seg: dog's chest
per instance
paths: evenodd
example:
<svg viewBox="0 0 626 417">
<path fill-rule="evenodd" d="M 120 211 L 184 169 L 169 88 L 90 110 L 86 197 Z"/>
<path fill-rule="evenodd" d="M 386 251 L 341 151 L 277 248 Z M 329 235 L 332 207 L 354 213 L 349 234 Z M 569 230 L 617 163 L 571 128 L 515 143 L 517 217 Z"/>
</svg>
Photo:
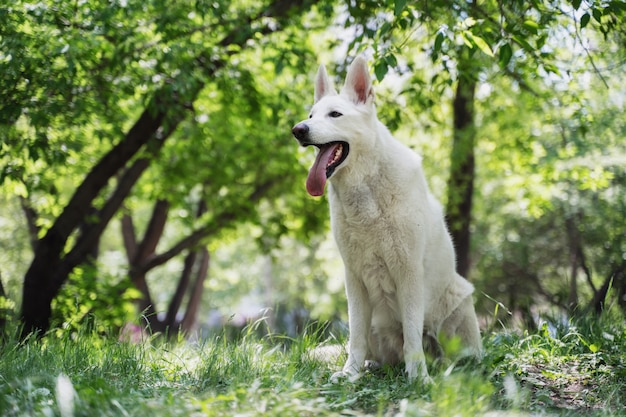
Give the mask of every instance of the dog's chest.
<svg viewBox="0 0 626 417">
<path fill-rule="evenodd" d="M 378 192 L 365 184 L 340 195 L 333 193 L 331 199 L 331 215 L 333 232 L 342 256 L 346 265 L 366 287 L 372 304 L 384 304 L 394 309 L 399 276 L 392 269 L 402 269 L 409 256 L 415 256 L 408 251 L 411 245 L 405 238 L 412 234 L 406 232 L 416 224 L 405 224 L 406 217 L 397 215 L 399 201 L 394 196 Z"/>
<path fill-rule="evenodd" d="M 333 227 L 338 227 L 344 229 L 348 228 L 353 230 L 356 234 L 360 231 L 366 232 L 373 227 L 379 227 L 383 226 L 382 221 L 389 210 L 393 210 L 393 206 L 395 198 L 392 194 L 384 191 L 382 186 L 378 184 L 370 185 L 372 184 L 365 183 L 352 187 L 339 193 L 332 186 L 330 196 L 330 201 L 331 217 L 333 221 Z"/>
</svg>

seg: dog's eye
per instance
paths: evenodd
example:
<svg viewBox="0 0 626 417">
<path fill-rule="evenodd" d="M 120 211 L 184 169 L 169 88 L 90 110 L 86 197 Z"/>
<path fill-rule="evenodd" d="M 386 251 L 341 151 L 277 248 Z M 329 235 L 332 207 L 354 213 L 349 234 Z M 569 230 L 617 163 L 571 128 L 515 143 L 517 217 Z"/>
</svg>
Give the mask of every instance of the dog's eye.
<svg viewBox="0 0 626 417">
<path fill-rule="evenodd" d="M 309 119 L 313 118 L 312 117 L 312 113 L 310 114 L 309 115 Z"/>
<path fill-rule="evenodd" d="M 342 116 L 342 113 L 335 111 L 333 111 L 328 114 L 328 115 L 333 118 L 337 118 Z"/>
</svg>

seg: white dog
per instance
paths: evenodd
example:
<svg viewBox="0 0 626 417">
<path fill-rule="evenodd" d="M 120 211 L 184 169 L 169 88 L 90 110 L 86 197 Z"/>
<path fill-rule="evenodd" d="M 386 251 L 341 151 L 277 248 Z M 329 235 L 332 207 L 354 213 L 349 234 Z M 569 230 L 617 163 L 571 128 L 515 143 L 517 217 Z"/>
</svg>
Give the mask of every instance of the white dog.
<svg viewBox="0 0 626 417">
<path fill-rule="evenodd" d="M 479 355 L 482 350 L 481 339 L 472 300 L 473 285 L 455 272 L 455 251 L 445 224 L 441 206 L 429 191 L 421 165 L 421 158 L 394 138 L 377 118 L 371 81 L 366 60 L 358 56 L 350 66 L 341 94 L 336 93 L 324 67 L 320 66 L 315 83 L 314 105 L 308 119 L 294 126 L 292 132 L 302 146 L 314 145 L 320 149 L 306 181 L 307 192 L 316 197 L 323 194 L 326 181 L 330 179 L 329 194 L 332 230 L 344 262 L 349 321 L 348 359 L 342 370 L 332 378 L 358 376 L 367 359 L 382 364 L 392 364 L 404 361 L 407 375 L 411 379 L 429 380 L 423 349 L 423 337 L 436 340 L 440 331 L 451 337 L 457 335 L 472 354 Z"/>
</svg>

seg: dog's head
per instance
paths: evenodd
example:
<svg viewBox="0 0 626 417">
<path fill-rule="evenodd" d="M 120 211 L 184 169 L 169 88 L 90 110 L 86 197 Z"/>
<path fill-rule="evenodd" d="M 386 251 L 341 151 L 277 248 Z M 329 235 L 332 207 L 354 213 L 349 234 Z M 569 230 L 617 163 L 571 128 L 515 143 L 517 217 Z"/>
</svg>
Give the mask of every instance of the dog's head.
<svg viewBox="0 0 626 417">
<path fill-rule="evenodd" d="M 359 55 L 351 64 L 343 87 L 340 94 L 335 91 L 323 65 L 319 68 L 315 82 L 314 104 L 308 119 L 297 124 L 292 128 L 292 133 L 302 146 L 316 146 L 319 150 L 315 161 L 308 175 L 306 184 L 307 190 L 312 196 L 319 196 L 323 194 L 326 181 L 350 163 L 351 154 L 357 154 L 360 148 L 372 146 L 376 121 L 374 105 L 374 94 L 366 60 Z"/>
</svg>

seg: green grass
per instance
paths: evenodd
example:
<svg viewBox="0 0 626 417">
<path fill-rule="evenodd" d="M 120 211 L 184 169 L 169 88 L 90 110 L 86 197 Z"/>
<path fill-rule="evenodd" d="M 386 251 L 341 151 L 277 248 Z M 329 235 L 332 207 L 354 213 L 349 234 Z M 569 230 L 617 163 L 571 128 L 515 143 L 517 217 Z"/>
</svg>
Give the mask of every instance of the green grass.
<svg viewBox="0 0 626 417">
<path fill-rule="evenodd" d="M 429 363 L 434 382 L 429 386 L 409 382 L 398 368 L 385 368 L 365 374 L 355 382 L 329 383 L 329 376 L 341 366 L 342 356 L 323 361 L 312 358 L 311 351 L 324 342 L 314 335 L 307 335 L 296 340 L 277 338 L 258 339 L 250 333 L 233 343 L 218 337 L 200 343 L 164 342 L 155 339 L 139 344 L 129 344 L 87 333 L 32 340 L 20 345 L 10 340 L 5 342 L 0 353 L 0 416 L 328 416 L 351 415 L 397 416 L 518 416 L 522 415 L 597 416 L 626 416 L 626 328 L 622 320 L 614 323 L 587 321 L 576 327 L 570 325 L 551 333 L 545 328 L 535 334 L 495 333 L 485 336 L 485 357 L 479 361 Z"/>
</svg>

